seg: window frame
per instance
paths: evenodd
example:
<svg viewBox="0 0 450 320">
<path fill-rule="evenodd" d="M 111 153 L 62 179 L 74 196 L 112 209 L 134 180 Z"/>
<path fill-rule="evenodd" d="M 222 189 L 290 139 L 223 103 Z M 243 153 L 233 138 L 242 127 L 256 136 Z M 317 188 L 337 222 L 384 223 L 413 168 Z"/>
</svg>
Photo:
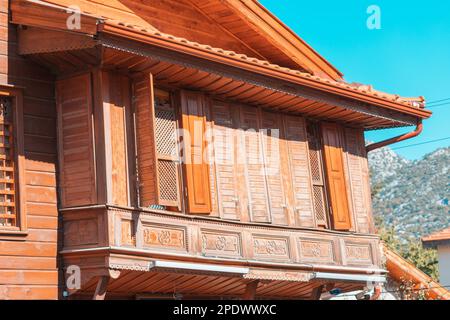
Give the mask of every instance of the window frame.
<svg viewBox="0 0 450 320">
<path fill-rule="evenodd" d="M 27 220 L 25 200 L 25 190 L 24 167 L 25 158 L 24 153 L 24 133 L 23 110 L 23 89 L 17 87 L 5 85 L 0 85 L 0 96 L 12 98 L 13 122 L 14 163 L 15 167 L 14 174 L 15 186 L 16 226 L 0 226 L 0 237 L 4 235 L 27 235 Z"/>
</svg>

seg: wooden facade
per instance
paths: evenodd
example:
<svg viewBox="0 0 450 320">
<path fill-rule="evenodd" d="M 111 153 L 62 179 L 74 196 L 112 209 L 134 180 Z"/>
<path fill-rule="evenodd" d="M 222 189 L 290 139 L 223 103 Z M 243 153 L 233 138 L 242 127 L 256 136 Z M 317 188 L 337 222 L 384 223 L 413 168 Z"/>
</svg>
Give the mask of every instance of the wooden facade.
<svg viewBox="0 0 450 320">
<path fill-rule="evenodd" d="M 345 83 L 339 72 L 255 1 L 110 1 L 106 4 L 85 0 L 75 0 L 81 12 L 66 9 L 75 1 L 56 0 L 39 1 L 13 0 L 1 2 L 3 20 L 1 104 L 12 110 L 3 115 L 2 160 L 0 187 L 0 255 L 0 298 L 58 299 L 68 294 L 70 298 L 144 298 L 178 294 L 185 298 L 226 297 L 309 299 L 328 288 L 338 287 L 345 291 L 364 287 L 368 281 L 384 282 L 383 253 L 373 226 L 367 158 L 363 130 L 412 125 L 431 115 L 418 100 L 408 99 Z M 72 266 L 81 269 L 79 287 L 72 288 L 68 283 Z"/>
</svg>

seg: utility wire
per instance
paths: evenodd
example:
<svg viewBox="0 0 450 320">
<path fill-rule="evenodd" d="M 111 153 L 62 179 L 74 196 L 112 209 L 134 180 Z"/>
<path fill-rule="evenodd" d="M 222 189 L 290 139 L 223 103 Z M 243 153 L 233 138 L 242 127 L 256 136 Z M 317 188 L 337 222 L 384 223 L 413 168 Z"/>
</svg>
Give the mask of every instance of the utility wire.
<svg viewBox="0 0 450 320">
<path fill-rule="evenodd" d="M 450 98 L 445 98 L 447 99 L 442 99 L 429 102 L 426 104 L 431 105 L 437 103 L 442 103 L 440 102 L 449 101 L 450 99 Z"/>
<path fill-rule="evenodd" d="M 432 105 L 431 106 L 427 105 L 428 110 L 429 109 L 442 106 L 450 105 L 450 102 L 447 102 L 443 103 Z"/>
<path fill-rule="evenodd" d="M 447 138 L 444 138 L 428 141 L 423 142 L 400 147 L 392 148 L 392 150 L 396 150 L 401 149 L 412 147 L 428 144 L 441 141 L 448 140 L 450 139 L 450 137 L 445 137 Z"/>
</svg>

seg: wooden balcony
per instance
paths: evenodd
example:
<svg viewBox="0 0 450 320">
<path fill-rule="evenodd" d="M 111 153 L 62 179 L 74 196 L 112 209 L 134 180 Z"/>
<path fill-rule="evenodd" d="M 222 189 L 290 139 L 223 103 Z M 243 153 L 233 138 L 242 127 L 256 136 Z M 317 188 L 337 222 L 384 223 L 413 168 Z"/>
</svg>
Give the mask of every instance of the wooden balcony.
<svg viewBox="0 0 450 320">
<path fill-rule="evenodd" d="M 235 282 L 235 290 L 220 291 L 220 285 L 214 290 L 214 295 L 242 296 L 248 284 L 257 279 L 269 285 L 296 287 L 299 291 L 306 290 L 303 295 L 296 291 L 278 297 L 307 298 L 314 289 L 329 284 L 348 290 L 365 287 L 368 281 L 383 281 L 384 273 L 378 236 L 354 234 L 325 230 L 302 229 L 258 224 L 224 221 L 217 218 L 195 217 L 154 210 L 136 210 L 112 206 L 97 207 L 63 210 L 64 224 L 64 248 L 62 252 L 65 266 L 76 265 L 82 269 L 82 288 L 77 294 L 92 293 L 97 285 L 98 276 L 116 274 L 121 275 L 110 283 L 112 295 L 163 294 L 172 294 L 174 289 L 170 286 L 161 291 L 157 282 L 154 287 L 142 288 L 138 284 L 151 283 L 149 279 L 157 274 L 165 274 L 174 281 L 171 277 L 197 277 L 198 281 L 215 280 L 221 283 Z M 188 296 L 209 296 L 207 288 L 197 288 L 193 285 L 181 292 Z M 243 274 L 235 274 L 231 271 L 219 269 L 225 267 L 246 269 Z M 256 294 L 261 297 L 272 297 L 272 291 L 268 289 Z M 154 267 L 156 262 L 174 262 L 174 266 Z M 130 286 L 128 280 L 141 277 L 142 281 Z"/>
</svg>

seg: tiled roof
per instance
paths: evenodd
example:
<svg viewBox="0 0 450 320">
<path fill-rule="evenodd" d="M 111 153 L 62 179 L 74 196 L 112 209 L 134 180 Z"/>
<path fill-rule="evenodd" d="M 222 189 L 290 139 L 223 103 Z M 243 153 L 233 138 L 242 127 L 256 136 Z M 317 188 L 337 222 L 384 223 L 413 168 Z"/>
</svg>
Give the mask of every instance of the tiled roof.
<svg viewBox="0 0 450 320">
<path fill-rule="evenodd" d="M 336 87 L 358 92 L 366 95 L 402 104 L 406 106 L 417 108 L 423 108 L 425 104 L 424 97 L 411 98 L 407 98 L 394 94 L 385 93 L 374 89 L 371 85 L 367 85 L 356 83 L 349 83 L 342 81 L 336 81 L 321 77 L 297 70 L 292 69 L 273 64 L 268 61 L 262 60 L 220 48 L 216 48 L 209 45 L 202 44 L 161 32 L 154 28 L 147 28 L 115 20 L 108 19 L 103 20 L 105 24 L 126 28 L 135 32 L 146 34 L 149 36 L 172 42 L 193 48 L 209 52 L 239 61 L 244 61 L 259 66 L 293 75 Z"/>
<path fill-rule="evenodd" d="M 419 289 L 424 291 L 429 299 L 438 300 L 450 300 L 450 292 L 416 267 L 393 251 L 384 246 L 383 245 L 386 258 L 386 267 L 389 273 L 389 277 L 398 283 L 402 283 L 404 281 L 412 281 L 415 289 Z"/>
<path fill-rule="evenodd" d="M 424 242 L 443 241 L 450 240 L 450 228 L 449 228 L 442 230 L 432 234 L 426 237 L 423 237 L 422 240 Z"/>
</svg>

